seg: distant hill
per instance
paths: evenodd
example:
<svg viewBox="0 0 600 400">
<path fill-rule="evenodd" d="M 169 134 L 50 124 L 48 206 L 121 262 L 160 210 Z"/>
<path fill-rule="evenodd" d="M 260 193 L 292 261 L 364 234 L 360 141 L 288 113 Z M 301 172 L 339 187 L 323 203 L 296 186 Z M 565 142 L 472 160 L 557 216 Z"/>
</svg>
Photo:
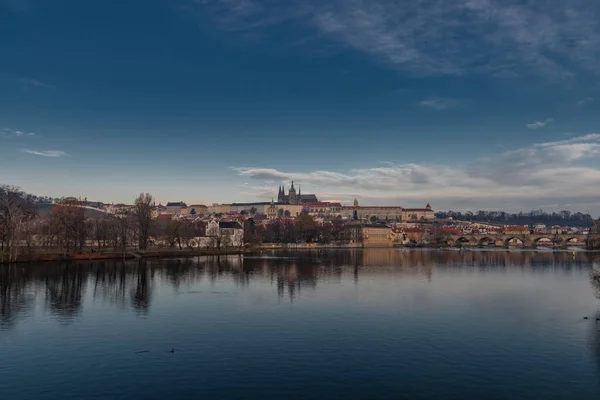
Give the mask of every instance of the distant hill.
<svg viewBox="0 0 600 400">
<path fill-rule="evenodd" d="M 39 216 L 43 217 L 46 216 L 50 215 L 50 214 L 55 206 L 55 204 L 50 204 L 44 203 L 42 204 L 37 204 L 38 212 Z M 88 218 L 94 218 L 101 217 L 105 215 L 105 213 L 96 210 L 86 209 L 85 212 L 85 217 Z"/>
</svg>

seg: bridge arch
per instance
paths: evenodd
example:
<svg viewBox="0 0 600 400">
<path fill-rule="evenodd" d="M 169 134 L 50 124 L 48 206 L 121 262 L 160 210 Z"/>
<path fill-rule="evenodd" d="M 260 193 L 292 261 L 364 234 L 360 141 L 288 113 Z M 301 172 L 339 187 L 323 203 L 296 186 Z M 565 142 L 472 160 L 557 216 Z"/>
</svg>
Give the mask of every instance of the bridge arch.
<svg viewBox="0 0 600 400">
<path fill-rule="evenodd" d="M 470 244 L 470 242 L 469 238 L 462 236 L 458 238 L 457 238 L 455 242 L 456 245 L 459 246 L 467 244 Z"/>
<path fill-rule="evenodd" d="M 586 244 L 586 239 L 582 237 L 569 237 L 565 239 L 564 242 L 566 245 L 567 246 L 573 246 L 577 245 L 577 246 Z"/>
<path fill-rule="evenodd" d="M 525 241 L 523 238 L 516 236 L 510 236 L 506 238 L 504 242 L 505 247 L 510 247 L 512 241 L 518 246 L 525 247 Z"/>
<path fill-rule="evenodd" d="M 533 239 L 533 244 L 536 246 L 540 245 L 545 244 L 553 246 L 555 243 L 555 239 L 551 237 L 543 236 L 539 237 L 537 237 Z"/>
<path fill-rule="evenodd" d="M 496 240 L 490 237 L 486 236 L 478 240 L 478 245 L 481 246 L 488 246 L 491 244 L 495 244 L 496 242 Z"/>
</svg>

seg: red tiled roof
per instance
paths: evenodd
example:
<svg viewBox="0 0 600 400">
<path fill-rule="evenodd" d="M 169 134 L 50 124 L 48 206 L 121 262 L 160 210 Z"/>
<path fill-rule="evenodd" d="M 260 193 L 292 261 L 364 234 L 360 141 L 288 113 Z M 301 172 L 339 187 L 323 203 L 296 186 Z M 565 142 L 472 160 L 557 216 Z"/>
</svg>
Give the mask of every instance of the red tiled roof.
<svg viewBox="0 0 600 400">
<path fill-rule="evenodd" d="M 445 234 L 446 233 L 457 235 L 461 235 L 462 233 L 462 231 L 458 229 L 454 228 L 442 228 L 442 230 Z"/>
<path fill-rule="evenodd" d="M 529 227 L 525 226 L 505 226 L 504 229 L 506 231 L 529 231 L 530 229 Z"/>
<path fill-rule="evenodd" d="M 402 210 L 403 209 L 402 206 L 360 206 L 356 207 L 352 206 L 344 206 L 341 208 L 350 209 L 394 209 L 398 209 Z"/>
<path fill-rule="evenodd" d="M 424 229 L 416 227 L 412 227 L 414 228 L 404 228 L 403 232 L 404 231 L 406 233 L 415 233 L 424 232 Z"/>
<path fill-rule="evenodd" d="M 342 207 L 341 203 L 323 202 L 311 202 L 309 203 L 303 203 L 303 206 L 306 207 Z"/>
</svg>

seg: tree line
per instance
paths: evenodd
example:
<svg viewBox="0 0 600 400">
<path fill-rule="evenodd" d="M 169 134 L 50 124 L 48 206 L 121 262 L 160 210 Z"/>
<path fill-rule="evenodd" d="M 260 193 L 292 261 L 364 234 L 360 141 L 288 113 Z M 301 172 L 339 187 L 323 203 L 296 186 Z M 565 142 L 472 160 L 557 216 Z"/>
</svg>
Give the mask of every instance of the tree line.
<svg viewBox="0 0 600 400">
<path fill-rule="evenodd" d="M 436 217 L 442 219 L 451 218 L 455 220 L 477 222 L 490 222 L 505 225 L 533 225 L 538 223 L 542 223 L 546 225 L 558 225 L 578 227 L 594 227 L 594 220 L 590 214 L 578 212 L 574 213 L 567 210 L 556 212 L 548 213 L 541 210 L 534 210 L 529 212 L 509 213 L 502 211 L 486 211 L 480 210 L 474 213 L 469 211 L 463 213 L 459 211 L 441 211 L 435 213 Z"/>
<path fill-rule="evenodd" d="M 73 198 L 62 198 L 55 202 L 49 215 L 41 215 L 38 211 L 39 198 L 29 195 L 16 186 L 0 185 L 0 261 L 15 261 L 20 254 L 41 249 L 63 252 L 81 252 L 85 246 L 92 242 L 96 244 L 98 249 L 112 248 L 124 251 L 131 246 L 141 250 L 147 249 L 151 235 L 155 233 L 156 227 L 152 218 L 153 206 L 153 197 L 147 193 L 140 194 L 135 200 L 132 209 L 119 215 L 102 215 L 94 217 L 86 216 L 85 200 Z"/>
<path fill-rule="evenodd" d="M 322 223 L 317 223 L 312 216 L 302 212 L 296 219 L 276 219 L 265 225 L 257 225 L 252 218 L 246 219 L 244 230 L 244 242 L 251 245 L 262 243 L 320 243 L 324 244 L 348 242 L 353 237 L 351 231 L 342 220 L 335 220 Z"/>
</svg>

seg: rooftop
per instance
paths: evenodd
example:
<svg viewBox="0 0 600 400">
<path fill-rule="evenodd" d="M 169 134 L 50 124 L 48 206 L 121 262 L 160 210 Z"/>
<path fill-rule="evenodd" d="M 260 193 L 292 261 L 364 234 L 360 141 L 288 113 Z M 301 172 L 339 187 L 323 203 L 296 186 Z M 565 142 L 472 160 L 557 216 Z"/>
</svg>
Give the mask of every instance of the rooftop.
<svg viewBox="0 0 600 400">
<path fill-rule="evenodd" d="M 177 207 L 175 206 L 183 207 L 187 207 L 187 205 L 183 202 L 168 202 L 166 206 L 169 207 Z"/>
</svg>

